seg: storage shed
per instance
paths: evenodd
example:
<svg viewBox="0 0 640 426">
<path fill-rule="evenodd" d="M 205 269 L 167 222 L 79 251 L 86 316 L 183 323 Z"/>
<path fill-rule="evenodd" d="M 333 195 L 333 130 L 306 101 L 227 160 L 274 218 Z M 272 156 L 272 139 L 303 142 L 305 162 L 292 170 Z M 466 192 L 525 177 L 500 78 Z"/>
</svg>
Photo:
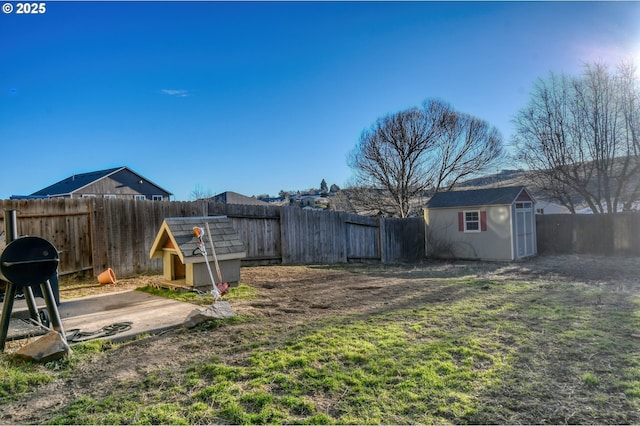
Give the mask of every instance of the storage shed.
<svg viewBox="0 0 640 426">
<path fill-rule="evenodd" d="M 209 227 L 222 276 L 222 282 L 227 282 L 230 286 L 237 285 L 240 279 L 240 261 L 247 255 L 243 244 L 229 219 L 225 216 L 207 216 L 203 217 L 187 217 L 165 218 L 160 228 L 150 251 L 150 258 L 163 258 L 163 276 L 166 282 L 171 285 L 192 287 L 205 291 L 211 289 L 211 279 L 204 257 L 198 248 L 198 239 L 194 233 L 193 227 L 199 227 L 204 229 L 204 240 L 210 267 L 217 285 L 220 281 L 217 276 L 211 245 L 206 229 L 206 223 Z"/>
<path fill-rule="evenodd" d="M 536 237 L 536 227 L 534 209 L 535 199 L 524 186 L 507 187 L 460 191 L 438 192 L 431 198 L 424 209 L 424 216 L 427 228 L 426 247 L 428 256 L 469 259 L 509 261 L 537 254 Z"/>
</svg>

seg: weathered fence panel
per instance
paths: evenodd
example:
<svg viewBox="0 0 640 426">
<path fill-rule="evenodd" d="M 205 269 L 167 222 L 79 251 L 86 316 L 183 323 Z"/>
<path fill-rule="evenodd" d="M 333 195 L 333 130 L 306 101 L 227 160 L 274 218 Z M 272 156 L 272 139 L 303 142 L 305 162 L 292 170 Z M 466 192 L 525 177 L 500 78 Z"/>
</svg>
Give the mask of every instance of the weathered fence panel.
<svg viewBox="0 0 640 426">
<path fill-rule="evenodd" d="M 162 265 L 160 259 L 149 259 L 149 251 L 163 220 L 167 217 L 182 217 L 207 216 L 207 202 L 164 202 L 137 200 L 94 198 L 93 218 L 94 262 L 93 267 L 95 276 L 110 266 L 119 275 L 125 276 L 148 271 L 157 272 L 162 270 Z"/>
<path fill-rule="evenodd" d="M 345 228 L 346 236 L 346 258 L 348 262 L 356 262 L 381 261 L 380 237 L 379 239 L 380 227 L 380 219 L 376 217 L 366 217 L 353 214 L 348 214 L 346 217 L 346 224 Z"/>
<path fill-rule="evenodd" d="M 387 263 L 391 263 L 400 261 L 407 262 L 416 262 L 426 257 L 425 246 L 425 228 L 424 219 L 420 217 L 403 219 L 399 218 L 385 218 L 382 222 L 381 237 L 383 250 L 382 255 L 382 262 Z"/>
<path fill-rule="evenodd" d="M 536 221 L 538 253 L 542 255 L 547 254 L 583 254 L 640 256 L 640 212 L 624 212 L 623 213 L 607 214 L 573 215 L 564 214 L 548 215 L 536 215 Z"/>
<path fill-rule="evenodd" d="M 92 245 L 90 215 L 90 201 L 86 199 L 67 199 L 60 198 L 47 200 L 0 200 L 2 206 L 0 232 L 4 233 L 5 226 L 4 219 L 7 210 L 16 210 L 18 236 L 28 235 L 41 237 L 52 243 L 59 252 L 60 261 L 59 266 L 59 274 L 65 274 L 83 271 L 92 269 Z M 6 244 L 3 237 L 2 244 Z"/>
<path fill-rule="evenodd" d="M 613 241 L 613 249 L 615 253 L 632 256 L 640 256 L 640 213 L 636 212 L 625 212 L 617 215 L 618 219 L 614 221 L 612 229 Z"/>
<path fill-rule="evenodd" d="M 229 217 L 245 246 L 247 257 L 240 262 L 244 265 L 259 265 L 278 264 L 282 262 L 281 228 L 280 219 L 280 208 L 275 206 L 243 205 L 236 205 L 208 202 L 208 211 L 210 216 L 223 215 Z"/>
<path fill-rule="evenodd" d="M 305 210 L 294 207 L 283 207 L 281 211 L 282 247 L 282 264 L 325 264 L 346 263 L 346 257 L 345 226 L 344 213 Z"/>
</svg>

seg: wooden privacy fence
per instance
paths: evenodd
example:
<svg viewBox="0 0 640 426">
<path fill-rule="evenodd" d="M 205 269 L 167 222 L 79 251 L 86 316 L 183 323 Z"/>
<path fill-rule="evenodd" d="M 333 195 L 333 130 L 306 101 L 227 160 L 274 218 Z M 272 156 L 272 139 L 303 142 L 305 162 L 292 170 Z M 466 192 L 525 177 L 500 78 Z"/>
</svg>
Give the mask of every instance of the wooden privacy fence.
<svg viewBox="0 0 640 426">
<path fill-rule="evenodd" d="M 542 255 L 547 254 L 586 254 L 640 256 L 640 212 L 623 212 L 625 213 L 606 214 L 572 215 L 568 214 L 536 215 L 538 253 Z"/>
<path fill-rule="evenodd" d="M 111 266 L 119 277 L 144 272 L 162 272 L 161 259 L 149 259 L 149 251 L 164 218 L 225 215 L 231 219 L 247 250 L 247 257 L 242 264 L 330 264 L 367 261 L 388 263 L 417 261 L 425 258 L 423 218 L 397 219 L 366 217 L 340 212 L 303 210 L 296 207 L 257 206 L 251 205 L 230 205 L 208 201 L 184 202 L 161 202 L 95 198 L 37 200 L 2 200 L 1 219 L 4 223 L 4 210 L 17 210 L 18 234 L 39 236 L 48 240 L 60 251 L 60 274 L 91 271 L 95 276 Z"/>
<path fill-rule="evenodd" d="M 92 261 L 91 210 L 91 204 L 85 199 L 60 199 L 36 200 L 2 200 L 1 223 L 0 231 L 2 235 L 0 243 L 4 248 L 5 242 L 5 215 L 7 210 L 16 210 L 18 235 L 22 236 L 27 235 L 45 238 L 58 249 L 60 258 L 59 273 L 79 272 L 93 269 Z"/>
<path fill-rule="evenodd" d="M 342 212 L 305 210 L 295 207 L 257 206 L 251 205 L 231 205 L 209 202 L 207 207 L 208 215 L 225 215 L 231 219 L 247 250 L 247 257 L 242 263 L 247 264 L 330 264 L 365 261 L 373 261 L 387 263 L 420 261 L 425 257 L 424 222 L 422 218 L 397 219 L 378 217 L 367 217 Z"/>
</svg>

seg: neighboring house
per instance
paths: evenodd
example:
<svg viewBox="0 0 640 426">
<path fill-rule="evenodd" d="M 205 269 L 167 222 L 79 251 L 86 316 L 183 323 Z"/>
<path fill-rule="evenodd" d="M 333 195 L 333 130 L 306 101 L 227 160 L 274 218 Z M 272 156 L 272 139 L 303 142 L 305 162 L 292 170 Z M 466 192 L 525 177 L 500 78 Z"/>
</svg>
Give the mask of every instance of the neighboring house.
<svg viewBox="0 0 640 426">
<path fill-rule="evenodd" d="M 261 199 L 259 200 L 272 205 L 285 205 L 289 204 L 289 202 L 287 198 L 281 197 L 268 197 L 266 198 L 259 198 Z"/>
<path fill-rule="evenodd" d="M 308 193 L 304 194 L 297 194 L 291 198 L 291 204 L 302 208 L 313 209 L 328 209 L 330 202 L 330 198 L 332 198 L 336 195 L 331 193 L 325 194 L 311 194 Z"/>
<path fill-rule="evenodd" d="M 438 192 L 431 198 L 424 209 L 424 216 L 427 228 L 427 254 L 431 256 L 487 260 L 509 261 L 537 254 L 536 237 L 536 228 L 534 208 L 535 200 L 524 186 L 514 187 L 494 188 L 464 191 Z"/>
<path fill-rule="evenodd" d="M 570 210 L 566 207 L 558 204 L 542 200 L 538 200 L 535 204 L 535 214 L 570 214 Z"/>
<path fill-rule="evenodd" d="M 321 197 L 318 195 L 305 195 L 307 194 L 300 196 L 299 201 L 299 206 L 303 208 L 309 207 L 310 208 L 314 208 L 316 204 L 316 201 Z"/>
<path fill-rule="evenodd" d="M 38 191 L 26 197 L 14 196 L 10 198 L 53 198 L 58 197 L 71 198 L 92 197 L 168 201 L 172 193 L 155 184 L 146 178 L 126 167 L 118 167 L 110 169 L 73 175 Z"/>
<path fill-rule="evenodd" d="M 213 201 L 226 204 L 254 205 L 268 205 L 268 203 L 264 202 L 253 197 L 249 197 L 235 192 L 227 191 L 214 196 L 211 198 Z"/>
<path fill-rule="evenodd" d="M 584 208 L 580 208 L 576 209 L 576 213 L 579 214 L 593 214 L 593 210 L 589 207 L 582 207 Z M 630 211 L 640 211 L 640 202 L 636 201 L 636 202 L 632 203 L 631 208 L 630 206 Z M 625 211 L 624 208 L 624 204 L 622 203 L 618 203 L 616 212 L 621 212 Z M 606 204 L 602 207 L 604 207 L 604 212 L 606 213 L 608 209 L 607 208 Z"/>
</svg>

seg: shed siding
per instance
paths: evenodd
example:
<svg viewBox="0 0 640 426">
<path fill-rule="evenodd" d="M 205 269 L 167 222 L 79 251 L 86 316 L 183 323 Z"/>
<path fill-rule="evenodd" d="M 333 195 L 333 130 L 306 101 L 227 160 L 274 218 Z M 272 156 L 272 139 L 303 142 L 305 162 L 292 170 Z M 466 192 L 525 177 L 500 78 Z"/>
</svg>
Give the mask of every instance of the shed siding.
<svg viewBox="0 0 640 426">
<path fill-rule="evenodd" d="M 460 232 L 460 208 L 425 209 L 425 219 L 428 229 L 427 251 L 429 256 L 489 260 L 513 260 L 511 233 L 511 211 L 510 206 L 482 206 L 475 208 L 481 212 L 481 232 Z"/>
<path fill-rule="evenodd" d="M 517 196 L 517 201 L 521 202 L 522 201 L 533 201 L 531 197 L 529 195 L 527 191 L 522 191 L 518 197 Z"/>
</svg>

